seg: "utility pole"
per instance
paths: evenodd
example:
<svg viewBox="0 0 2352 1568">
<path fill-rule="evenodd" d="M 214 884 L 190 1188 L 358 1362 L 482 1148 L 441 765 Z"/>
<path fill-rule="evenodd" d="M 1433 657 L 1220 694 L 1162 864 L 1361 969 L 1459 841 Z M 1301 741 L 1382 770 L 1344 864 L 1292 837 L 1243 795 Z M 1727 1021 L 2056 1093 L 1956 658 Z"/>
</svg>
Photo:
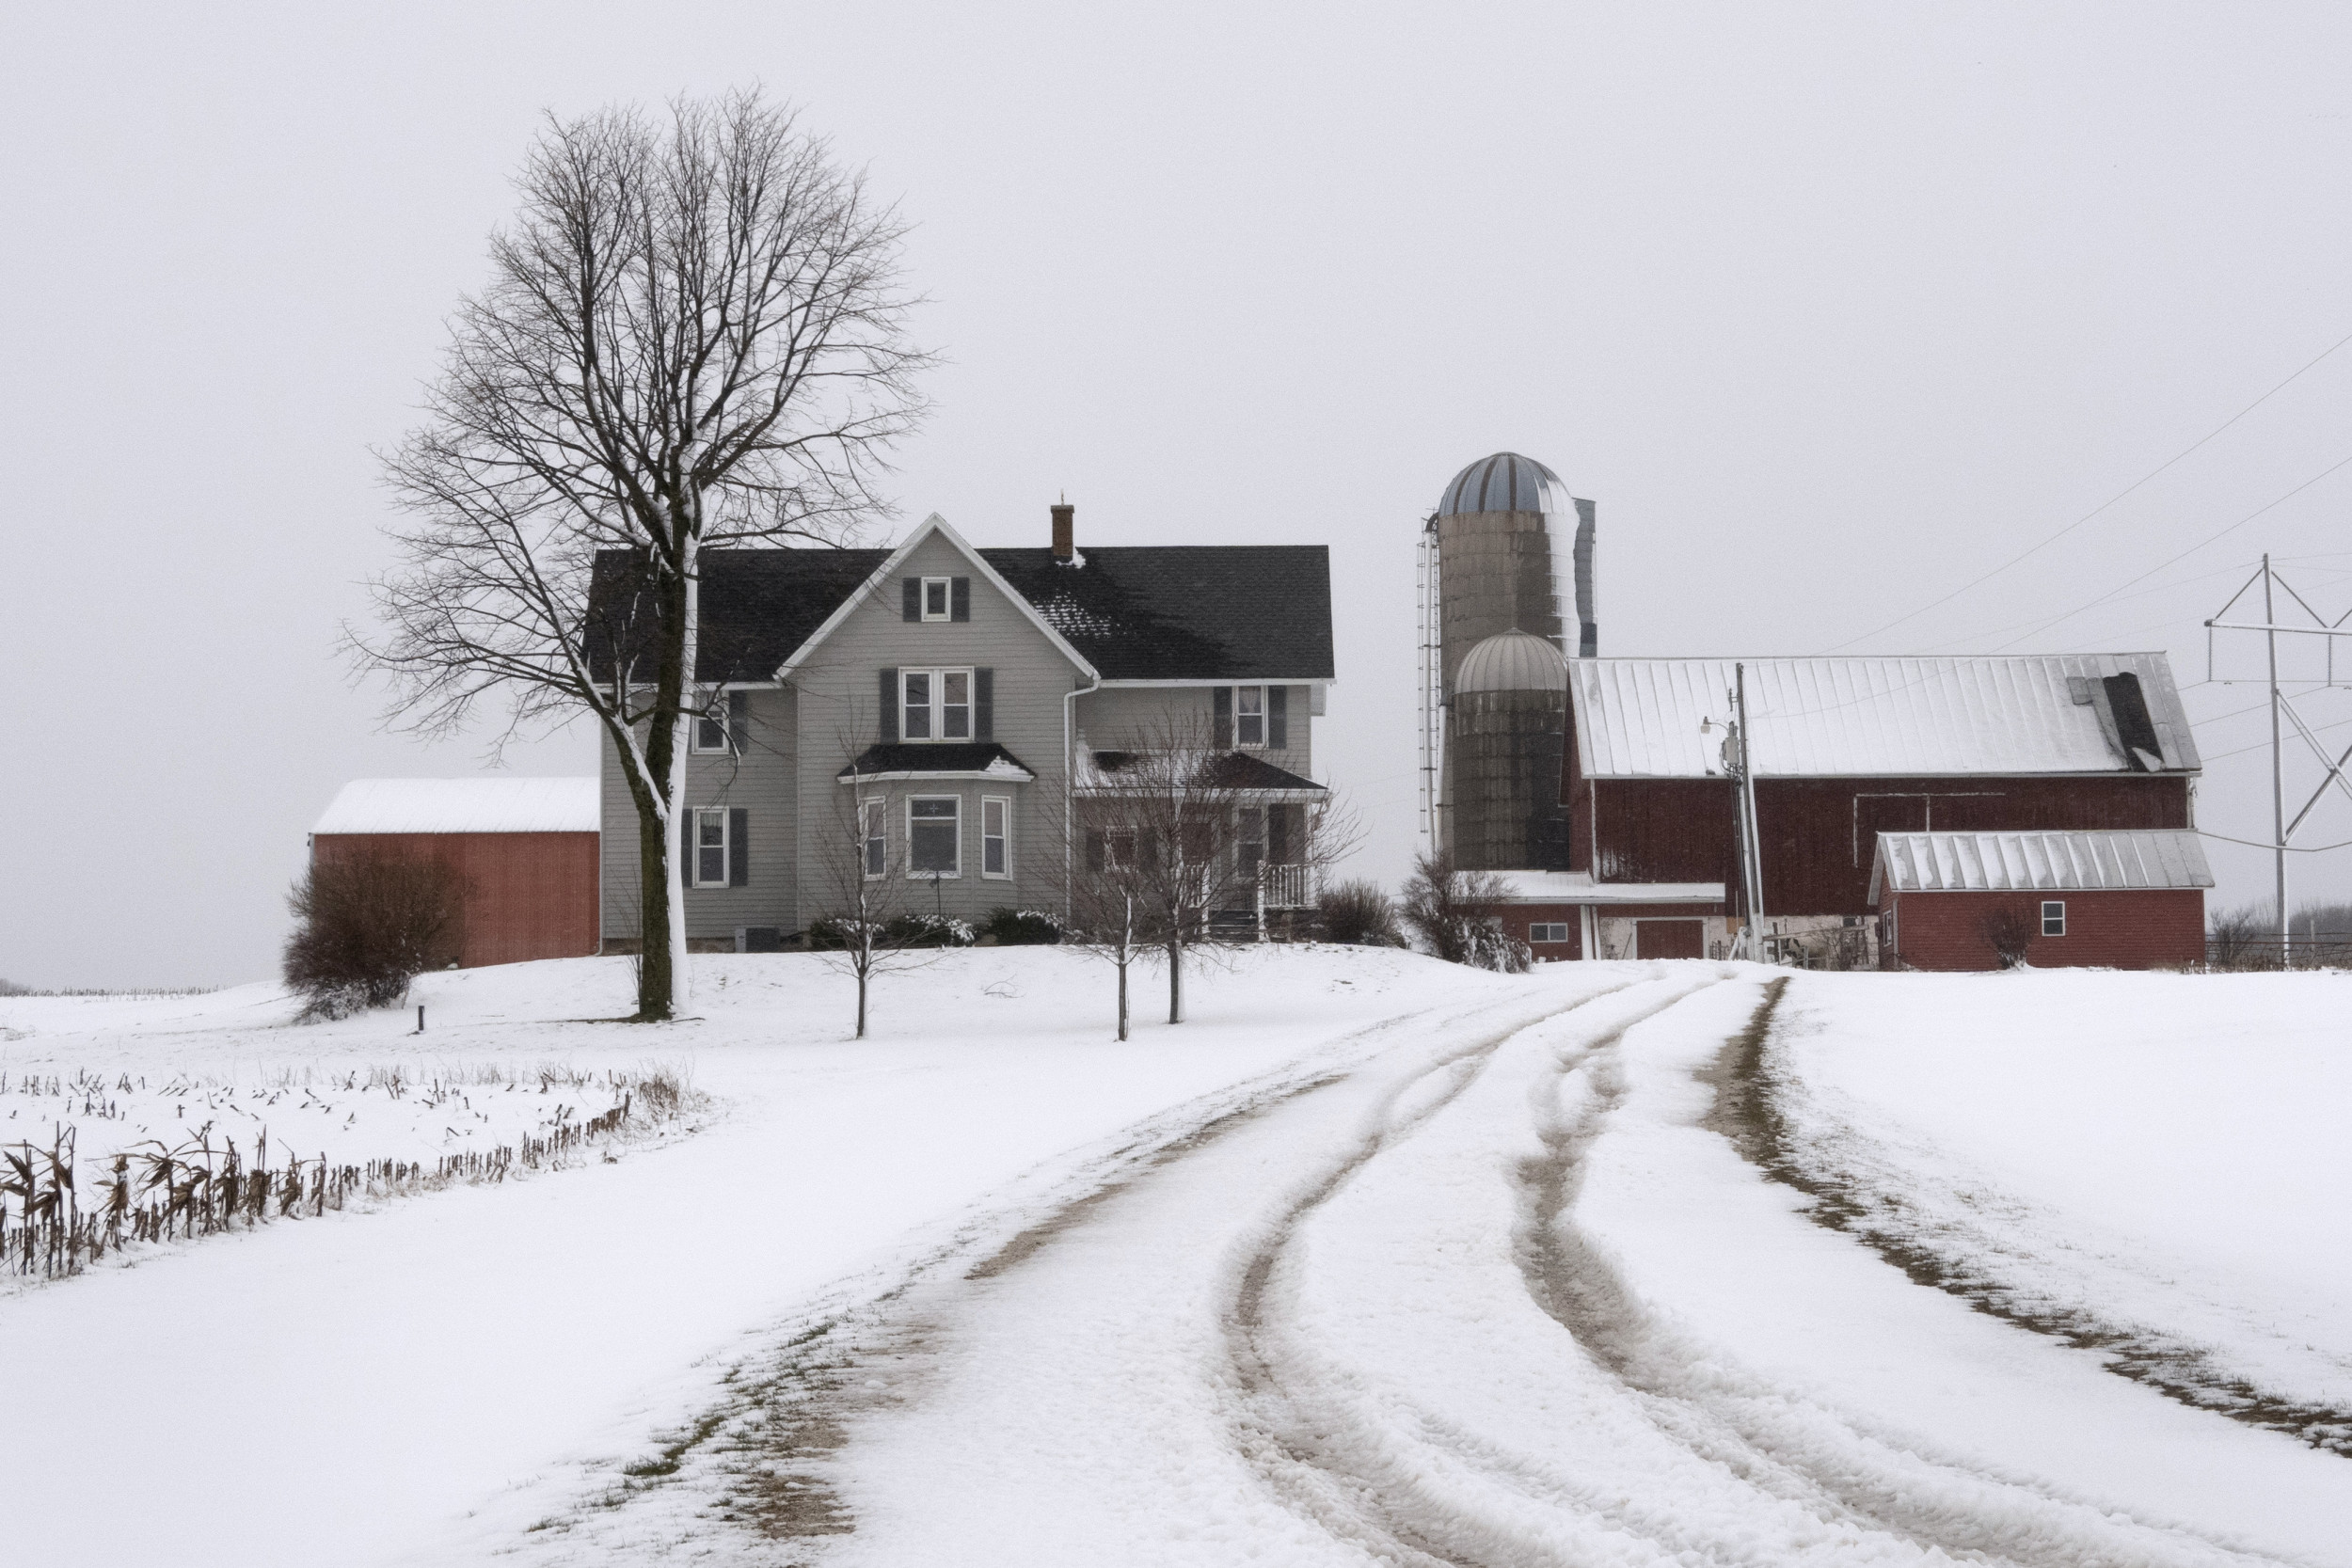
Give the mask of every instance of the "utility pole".
<svg viewBox="0 0 2352 1568">
<path fill-rule="evenodd" d="M 1740 940 L 1734 950 L 1754 961 L 1762 960 L 1760 924 L 1762 898 L 1759 834 L 1749 743 L 1749 725 L 1745 698 L 1744 663 L 1735 665 L 1734 717 L 1725 759 L 1736 784 L 1735 809 L 1744 918 Z"/>
<path fill-rule="evenodd" d="M 2273 574 L 2267 551 L 2262 558 L 2270 726 L 2274 819 L 2275 898 L 2282 970 L 2292 967 L 2291 934 L 2287 884 L 2287 832 L 2284 809 L 2281 721 L 2281 695 L 2278 677 L 2277 626 L 2273 598 Z"/>
</svg>

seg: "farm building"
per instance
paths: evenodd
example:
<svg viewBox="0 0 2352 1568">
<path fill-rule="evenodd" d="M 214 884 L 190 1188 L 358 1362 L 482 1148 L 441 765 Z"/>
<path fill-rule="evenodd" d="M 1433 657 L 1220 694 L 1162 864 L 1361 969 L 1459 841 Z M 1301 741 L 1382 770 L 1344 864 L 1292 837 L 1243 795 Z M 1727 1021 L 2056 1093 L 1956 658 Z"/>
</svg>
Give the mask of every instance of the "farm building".
<svg viewBox="0 0 2352 1568">
<path fill-rule="evenodd" d="M 2037 967 L 2140 968 L 2198 962 L 2204 957 L 2204 891 L 2215 883 L 2196 832 L 2166 832 L 1880 833 L 1876 840 L 1870 887 L 1882 953 L 1887 965 L 1930 970 L 1983 970 L 2016 960 Z"/>
<path fill-rule="evenodd" d="M 369 779 L 345 784 L 310 832 L 313 864 L 373 855 L 435 859 L 454 868 L 468 882 L 459 963 L 466 967 L 596 953 L 599 803 L 596 779 L 579 778 Z"/>
</svg>

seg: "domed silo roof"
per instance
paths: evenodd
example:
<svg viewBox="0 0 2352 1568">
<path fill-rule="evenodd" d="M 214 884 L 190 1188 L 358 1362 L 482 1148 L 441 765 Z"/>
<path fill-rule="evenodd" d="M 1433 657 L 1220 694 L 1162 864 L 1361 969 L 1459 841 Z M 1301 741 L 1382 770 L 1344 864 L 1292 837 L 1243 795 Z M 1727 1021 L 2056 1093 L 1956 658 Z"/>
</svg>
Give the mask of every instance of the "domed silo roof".
<svg viewBox="0 0 2352 1568">
<path fill-rule="evenodd" d="M 1481 641 L 1465 657 L 1456 674 L 1454 689 L 1457 693 L 1517 691 L 1565 691 L 1567 684 L 1565 662 L 1560 651 L 1547 640 L 1515 628 Z"/>
<path fill-rule="evenodd" d="M 1486 513 L 1530 512 L 1549 514 L 1573 512 L 1573 504 L 1563 482 L 1547 466 L 1516 452 L 1500 452 L 1468 466 L 1446 488 L 1437 510 L 1440 516 Z"/>
</svg>

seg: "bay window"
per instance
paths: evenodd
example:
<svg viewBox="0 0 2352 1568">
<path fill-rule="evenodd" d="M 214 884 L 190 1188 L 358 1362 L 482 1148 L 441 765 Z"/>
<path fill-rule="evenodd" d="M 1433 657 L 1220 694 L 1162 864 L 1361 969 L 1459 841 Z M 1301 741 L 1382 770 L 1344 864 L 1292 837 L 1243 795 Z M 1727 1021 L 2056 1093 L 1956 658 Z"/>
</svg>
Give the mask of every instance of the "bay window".
<svg viewBox="0 0 2352 1568">
<path fill-rule="evenodd" d="M 961 876 L 961 799 L 956 797 L 914 797 L 909 800 L 908 840 L 908 868 L 911 877 L 950 879 Z"/>
</svg>

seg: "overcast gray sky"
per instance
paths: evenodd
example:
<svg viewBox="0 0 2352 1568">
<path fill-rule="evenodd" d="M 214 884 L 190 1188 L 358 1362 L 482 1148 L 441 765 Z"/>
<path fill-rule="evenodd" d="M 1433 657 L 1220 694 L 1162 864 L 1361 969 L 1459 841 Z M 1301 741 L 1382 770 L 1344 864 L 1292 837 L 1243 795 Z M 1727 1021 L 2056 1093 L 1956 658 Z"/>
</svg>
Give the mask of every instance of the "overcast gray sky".
<svg viewBox="0 0 2352 1568">
<path fill-rule="evenodd" d="M 2352 331 L 2352 10 L 2341 6 L 1340 6 L 499 5 L 18 8 L 0 71 L 0 432 L 6 834 L 0 836 L 0 976 L 46 986 L 241 981 L 271 972 L 308 825 L 348 777 L 474 771 L 484 737 L 430 749 L 375 729 L 376 693 L 348 685 L 331 641 L 385 553 L 372 448 L 404 431 L 539 116 L 757 81 L 803 110 L 909 216 L 939 410 L 897 476 L 906 522 L 937 509 L 979 545 L 1045 542 L 1047 502 L 1068 491 L 1083 542 L 1324 542 L 1333 546 L 1341 666 L 1319 757 L 1376 827 L 1360 868 L 1393 881 L 1412 848 L 1412 544 L 1417 521 L 1463 463 L 1503 447 L 1542 458 L 1599 504 L 1602 652 L 1654 655 L 1823 652 L 1940 596 L 2105 502 Z M 2352 349 L 2347 347 L 2173 469 L 2027 563 L 1850 651 L 2171 649 L 2209 759 L 2200 824 L 2262 838 L 2269 798 L 2257 689 L 2208 685 L 2201 623 L 2267 547 L 2331 616 L 2352 602 L 2347 467 L 2117 597 L 2043 627 L 2352 456 Z M 509 752 L 520 772 L 589 771 L 584 728 Z M 2219 847 L 2225 902 L 2266 893 L 2265 855 Z M 2352 893 L 2345 850 L 2298 864 L 2305 890 Z M 2352 839 L 2352 809 L 2324 807 L 2307 840 Z M 2352 719 L 2352 697 L 2319 694 L 2315 721 Z"/>
</svg>

